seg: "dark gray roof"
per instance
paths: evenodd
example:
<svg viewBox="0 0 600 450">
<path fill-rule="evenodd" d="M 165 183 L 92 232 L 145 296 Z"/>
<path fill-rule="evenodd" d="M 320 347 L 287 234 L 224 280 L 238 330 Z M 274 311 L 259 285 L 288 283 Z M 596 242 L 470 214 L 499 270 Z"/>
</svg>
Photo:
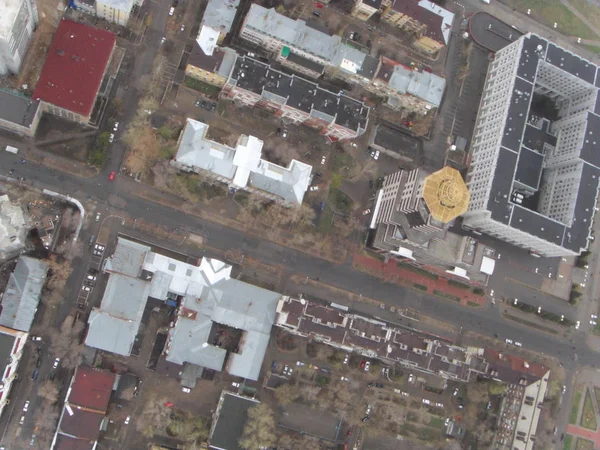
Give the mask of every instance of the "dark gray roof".
<svg viewBox="0 0 600 450">
<path fill-rule="evenodd" d="M 39 101 L 33 100 L 20 94 L 0 89 L 0 120 L 4 120 L 27 128 L 31 126 L 39 105 Z"/>
<path fill-rule="evenodd" d="M 546 119 L 542 119 L 541 129 L 535 126 L 530 123 L 526 125 L 523 141 L 523 145 L 532 150 L 539 152 L 544 151 L 545 143 L 555 148 L 558 138 L 549 132 L 550 122 Z"/>
<path fill-rule="evenodd" d="M 584 141 L 580 153 L 580 158 L 585 161 L 597 167 L 600 167 L 600 116 L 588 111 L 587 118 L 587 122 Z"/>
<path fill-rule="evenodd" d="M 562 224 L 531 210 L 525 208 L 519 205 L 514 204 L 510 224 L 514 228 L 524 231 L 530 234 L 541 238 L 558 245 L 562 244 L 564 232 L 566 227 Z"/>
<path fill-rule="evenodd" d="M 322 89 L 317 84 L 294 75 L 288 75 L 278 71 L 263 63 L 247 57 L 237 58 L 230 78 L 235 81 L 236 86 L 267 98 L 272 102 L 288 105 L 322 119 L 341 124 L 347 128 L 353 130 L 366 129 L 369 108 L 360 101 Z"/>
<path fill-rule="evenodd" d="M 508 224 L 510 217 L 510 207 L 508 202 L 513 182 L 513 175 L 515 168 L 518 154 L 505 148 L 500 148 L 498 159 L 492 185 L 491 194 L 487 206 L 491 214 L 492 219 L 502 223 Z"/>
<path fill-rule="evenodd" d="M 527 118 L 533 90 L 533 84 L 517 77 L 515 80 L 515 84 L 509 108 L 505 127 L 501 145 L 513 151 L 518 151 L 520 147 L 525 125 Z"/>
<path fill-rule="evenodd" d="M 5 292 L 2 298 L 2 308 L 0 314 L 0 325 L 22 331 L 29 332 L 36 313 L 42 289 L 45 282 L 48 267 L 47 263 L 25 256 L 21 256 L 18 261 L 14 271 L 10 276 Z"/>
<path fill-rule="evenodd" d="M 586 248 L 588 243 L 587 239 L 592 225 L 592 219 L 594 215 L 600 178 L 600 169 L 592 166 L 588 164 L 584 164 L 577 198 L 576 202 L 574 215 L 575 219 L 571 227 L 566 230 L 564 246 L 577 252 Z"/>
<path fill-rule="evenodd" d="M 594 64 L 569 51 L 555 45 L 556 44 L 549 43 L 545 61 L 591 84 L 595 83 L 597 68 Z"/>
<path fill-rule="evenodd" d="M 542 154 L 529 150 L 522 146 L 519 156 L 515 178 L 515 181 L 517 181 L 536 190 L 538 189 L 542 170 L 543 158 Z"/>
<path fill-rule="evenodd" d="M 369 55 L 366 55 L 360 68 L 356 73 L 368 79 L 372 80 L 376 73 L 379 66 L 380 60 L 379 58 L 375 58 Z"/>
<path fill-rule="evenodd" d="M 319 73 L 322 73 L 324 70 L 324 66 L 312 60 L 303 57 L 291 51 L 286 59 L 291 62 L 298 65 Z"/>
<path fill-rule="evenodd" d="M 237 441 L 241 438 L 248 416 L 248 411 L 251 407 L 256 406 L 259 402 L 230 393 L 224 392 L 221 399 L 218 416 L 210 437 L 210 448 L 226 450 L 242 450 Z"/>
<path fill-rule="evenodd" d="M 6 367 L 10 362 L 11 358 L 10 358 L 15 339 L 16 337 L 8 334 L 0 333 L 0 368 L 3 374 L 5 371 Z"/>
<path fill-rule="evenodd" d="M 539 59 L 544 55 L 546 51 L 547 41 L 544 40 L 535 35 L 531 35 L 530 39 L 525 39 L 517 71 L 518 76 L 530 82 L 534 82 L 536 74 Z"/>
</svg>

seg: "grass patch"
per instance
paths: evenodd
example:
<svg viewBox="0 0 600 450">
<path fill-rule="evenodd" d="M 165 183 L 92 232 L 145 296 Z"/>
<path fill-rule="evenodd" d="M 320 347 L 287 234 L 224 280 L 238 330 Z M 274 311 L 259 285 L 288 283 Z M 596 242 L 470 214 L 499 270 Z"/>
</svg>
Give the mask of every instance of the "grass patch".
<svg viewBox="0 0 600 450">
<path fill-rule="evenodd" d="M 347 214 L 351 213 L 354 203 L 352 199 L 340 189 L 334 188 L 329 190 L 328 200 L 335 210 L 340 213 Z"/>
<path fill-rule="evenodd" d="M 482 306 L 480 304 L 476 302 L 468 301 L 468 306 L 473 307 L 478 307 Z"/>
<path fill-rule="evenodd" d="M 594 392 L 596 399 L 597 404 L 600 405 L 600 388 L 596 387 L 594 387 Z"/>
<path fill-rule="evenodd" d="M 420 290 L 425 291 L 427 291 L 428 290 L 427 286 L 422 285 L 417 283 L 413 283 L 413 287 Z"/>
<path fill-rule="evenodd" d="M 461 289 L 466 290 L 470 290 L 471 288 L 469 285 L 465 284 L 453 279 L 449 279 L 448 281 L 448 285 Z"/>
<path fill-rule="evenodd" d="M 440 417 L 436 416 L 432 416 L 430 421 L 428 425 L 429 427 L 441 430 L 444 428 L 444 419 Z"/>
<path fill-rule="evenodd" d="M 566 450 L 571 450 L 573 438 L 573 436 L 569 434 L 566 434 L 565 436 L 563 449 Z"/>
<path fill-rule="evenodd" d="M 517 10 L 526 14 L 527 10 L 531 9 L 531 17 L 540 22 L 552 28 L 557 23 L 557 30 L 564 34 L 585 39 L 598 39 L 599 37 L 573 13 L 558 0 L 503 0 L 504 3 Z"/>
<path fill-rule="evenodd" d="M 328 234 L 332 230 L 333 226 L 333 210 L 327 203 L 324 210 L 320 211 L 320 213 L 316 229 L 321 233 Z"/>
<path fill-rule="evenodd" d="M 574 395 L 569 416 L 569 424 L 577 425 L 577 417 L 578 413 L 579 405 L 581 401 L 582 394 L 581 390 L 578 389 Z"/>
<path fill-rule="evenodd" d="M 600 46 L 588 45 L 584 45 L 584 47 L 589 51 L 598 54 L 600 54 Z"/>
<path fill-rule="evenodd" d="M 596 431 L 597 426 L 596 414 L 595 412 L 592 401 L 591 393 L 586 388 L 586 393 L 584 403 L 581 420 L 581 426 L 587 429 Z"/>
<path fill-rule="evenodd" d="M 201 81 L 190 77 L 186 76 L 183 83 L 185 86 L 192 89 L 203 93 L 210 97 L 217 98 L 219 93 L 220 93 L 221 89 L 217 87 Z"/>
<path fill-rule="evenodd" d="M 513 321 L 541 331 L 556 335 L 558 333 L 555 329 L 543 326 L 543 325 L 523 319 L 521 317 L 506 313 L 503 313 L 503 317 Z"/>
<path fill-rule="evenodd" d="M 439 277 L 438 275 L 430 272 L 422 268 L 413 265 L 402 261 L 398 261 L 397 266 L 398 264 L 398 267 L 404 268 L 413 272 L 432 279 L 436 281 Z"/>
<path fill-rule="evenodd" d="M 434 290 L 433 292 L 435 296 L 436 295 L 453 301 L 460 302 L 461 299 L 459 297 L 443 292 L 438 290 Z"/>
<path fill-rule="evenodd" d="M 569 2 L 573 7 L 586 16 L 591 22 L 595 24 L 600 23 L 600 8 L 597 6 L 586 0 L 569 0 Z"/>
<path fill-rule="evenodd" d="M 580 438 L 577 438 L 575 449 L 576 450 L 594 450 L 594 442 L 584 439 Z"/>
<path fill-rule="evenodd" d="M 233 198 L 234 200 L 235 201 L 243 207 L 247 207 L 248 205 L 249 200 L 249 196 L 247 193 L 240 191 L 236 191 Z"/>
</svg>

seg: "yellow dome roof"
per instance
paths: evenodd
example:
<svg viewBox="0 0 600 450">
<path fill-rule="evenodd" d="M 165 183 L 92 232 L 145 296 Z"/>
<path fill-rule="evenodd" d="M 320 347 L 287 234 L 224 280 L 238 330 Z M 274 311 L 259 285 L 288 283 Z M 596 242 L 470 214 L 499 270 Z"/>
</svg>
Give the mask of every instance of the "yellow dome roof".
<svg viewBox="0 0 600 450">
<path fill-rule="evenodd" d="M 430 212 L 434 219 L 443 223 L 447 223 L 466 212 L 468 208 L 470 197 L 469 191 L 460 174 L 456 169 L 447 166 L 442 169 L 426 177 L 423 186 L 423 197 Z"/>
</svg>

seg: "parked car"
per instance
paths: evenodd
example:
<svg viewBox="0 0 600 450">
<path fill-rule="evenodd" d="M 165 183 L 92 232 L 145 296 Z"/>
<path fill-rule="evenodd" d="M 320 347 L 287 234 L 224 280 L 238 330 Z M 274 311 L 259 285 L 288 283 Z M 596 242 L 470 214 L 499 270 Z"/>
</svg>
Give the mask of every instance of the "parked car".
<svg viewBox="0 0 600 450">
<path fill-rule="evenodd" d="M 115 136 L 115 135 L 111 133 L 109 136 L 109 143 L 113 143 Z"/>
<path fill-rule="evenodd" d="M 371 211 L 371 209 L 367 209 L 365 210 L 364 210 L 362 214 L 363 216 L 369 214 Z"/>
<path fill-rule="evenodd" d="M 130 422 L 131 418 L 132 417 L 128 415 L 125 420 L 124 423 L 126 425 L 128 425 Z"/>
<path fill-rule="evenodd" d="M 32 341 L 42 341 L 42 338 L 40 336 L 32 335 L 30 337 Z"/>
<path fill-rule="evenodd" d="M 117 132 L 116 131 L 118 130 L 119 126 L 119 122 L 115 122 L 114 126 L 113 127 L 113 131 Z"/>
<path fill-rule="evenodd" d="M 349 359 L 349 355 L 347 354 L 346 354 L 343 361 L 343 364 L 348 364 Z"/>
<path fill-rule="evenodd" d="M 516 341 L 515 341 L 514 345 L 518 347 L 522 347 L 522 344 L 520 342 Z"/>
<path fill-rule="evenodd" d="M 321 165 L 324 165 L 326 161 L 326 156 L 322 156 L 321 161 Z"/>
<path fill-rule="evenodd" d="M 92 290 L 91 287 L 84 285 L 83 284 L 82 289 L 85 292 L 90 292 Z"/>
<path fill-rule="evenodd" d="M 286 138 L 288 133 L 287 129 L 284 129 L 282 133 L 282 138 Z"/>
<path fill-rule="evenodd" d="M 27 412 L 30 404 L 30 402 L 31 401 L 27 400 L 24 405 L 23 408 L 23 412 Z"/>
<path fill-rule="evenodd" d="M 182 24 L 180 28 L 180 30 L 182 33 L 185 29 L 185 24 Z"/>
<path fill-rule="evenodd" d="M 90 281 L 96 281 L 96 279 L 97 277 L 93 275 L 86 275 L 86 279 Z"/>
<path fill-rule="evenodd" d="M 297 361 L 296 365 L 299 366 L 305 366 L 305 363 L 301 361 Z"/>
<path fill-rule="evenodd" d="M 318 191 L 319 189 L 319 187 L 317 186 L 310 186 L 309 189 L 311 191 Z"/>
<path fill-rule="evenodd" d="M 94 250 L 93 253 L 96 256 L 100 256 L 100 258 L 103 254 L 103 252 L 102 251 Z"/>
<path fill-rule="evenodd" d="M 181 388 L 182 392 L 186 393 L 190 393 L 191 391 L 191 389 L 186 387 L 183 387 Z"/>
<path fill-rule="evenodd" d="M 98 212 L 95 217 L 95 221 L 98 222 L 99 222 L 101 215 L 101 214 L 102 213 Z"/>
<path fill-rule="evenodd" d="M 94 268 L 90 268 L 88 271 L 88 273 L 93 274 L 98 274 L 99 271 L 98 270 Z"/>
<path fill-rule="evenodd" d="M 113 181 L 114 180 L 116 176 L 116 172 L 115 171 L 111 171 L 109 175 L 109 181 Z"/>
<path fill-rule="evenodd" d="M 21 418 L 20 416 L 19 425 L 23 425 L 25 420 L 25 415 L 22 415 Z"/>
<path fill-rule="evenodd" d="M 409 374 L 408 382 L 411 383 L 415 382 L 414 381 L 414 376 L 413 374 Z"/>
<path fill-rule="evenodd" d="M 342 376 L 341 375 L 340 380 L 343 381 L 348 382 L 350 381 L 349 378 Z"/>
<path fill-rule="evenodd" d="M 57 369 L 59 365 L 60 361 L 60 358 L 58 357 L 56 358 L 55 359 L 53 365 L 53 369 Z"/>
<path fill-rule="evenodd" d="M 327 367 L 321 367 L 320 370 L 322 373 L 331 374 L 331 369 Z"/>
<path fill-rule="evenodd" d="M 364 367 L 364 371 L 367 372 L 369 371 L 370 367 L 370 361 L 367 361 Z"/>
<path fill-rule="evenodd" d="M 171 7 L 169 11 L 169 16 L 173 16 L 174 15 L 175 7 Z"/>
<path fill-rule="evenodd" d="M 231 383 L 232 387 L 239 388 L 240 388 L 240 383 L 238 382 L 233 382 Z"/>
<path fill-rule="evenodd" d="M 423 400 L 422 398 L 422 402 L 427 405 L 430 405 L 431 403 L 431 401 L 429 400 L 424 398 Z"/>
</svg>

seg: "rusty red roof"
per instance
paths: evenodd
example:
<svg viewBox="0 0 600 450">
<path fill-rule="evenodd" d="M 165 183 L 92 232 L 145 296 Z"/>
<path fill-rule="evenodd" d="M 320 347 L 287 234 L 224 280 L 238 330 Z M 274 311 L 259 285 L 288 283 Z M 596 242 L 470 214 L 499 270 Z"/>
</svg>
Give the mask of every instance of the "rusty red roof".
<svg viewBox="0 0 600 450">
<path fill-rule="evenodd" d="M 54 105 L 84 116 L 90 115 L 106 69 L 116 42 L 116 35 L 108 31 L 92 27 L 79 23 L 63 19 L 60 23 L 48 52 L 42 72 L 33 95 L 33 99 L 39 99 Z"/>
<path fill-rule="evenodd" d="M 107 409 L 115 380 L 116 374 L 108 371 L 100 370 L 84 366 L 79 366 L 76 372 L 75 377 L 68 400 L 69 404 L 86 408 L 104 413 Z"/>
</svg>

